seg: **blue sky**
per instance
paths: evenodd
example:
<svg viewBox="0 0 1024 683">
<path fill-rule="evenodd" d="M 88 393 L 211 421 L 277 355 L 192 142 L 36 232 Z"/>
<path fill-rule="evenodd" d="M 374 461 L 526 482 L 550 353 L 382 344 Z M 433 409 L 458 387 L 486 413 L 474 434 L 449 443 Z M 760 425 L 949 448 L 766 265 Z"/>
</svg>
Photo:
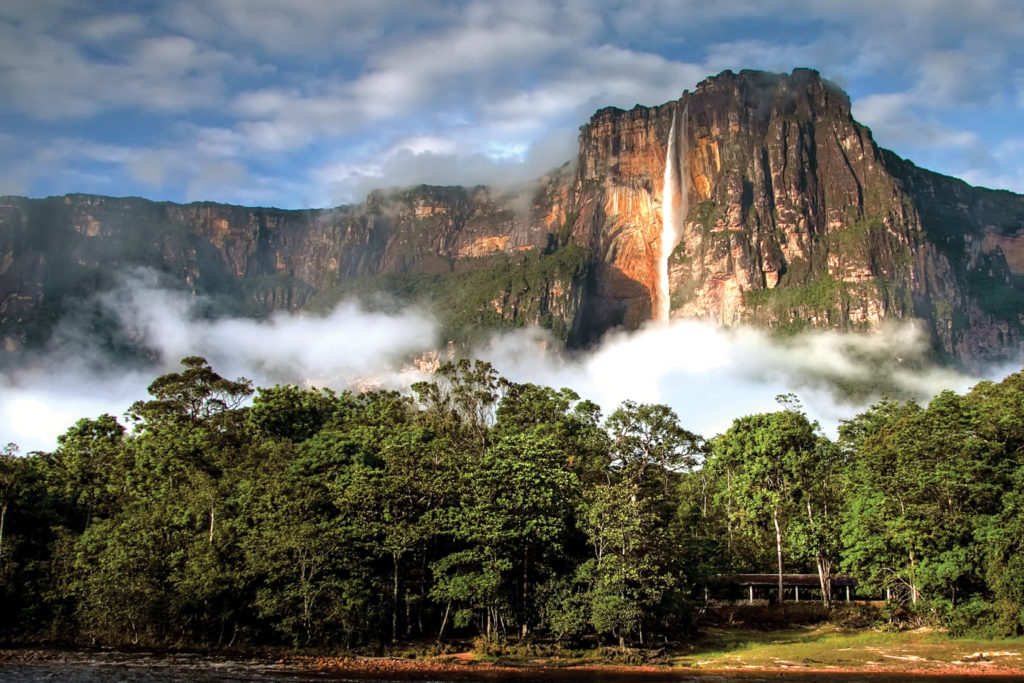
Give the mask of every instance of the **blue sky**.
<svg viewBox="0 0 1024 683">
<path fill-rule="evenodd" d="M 506 183 L 532 178 L 574 156 L 578 128 L 599 107 L 661 104 L 723 69 L 789 70 L 798 66 L 815 68 L 852 94 L 854 117 L 871 127 L 878 143 L 924 166 L 979 184 L 1024 192 L 1024 8 L 1020 0 L 764 0 L 500 1 L 467 2 L 364 0 L 181 0 L 156 3 L 73 0 L 10 0 L 0 5 L 0 194 L 45 195 L 79 192 L 301 208 L 361 201 L 369 189 L 418 183 Z"/>
</svg>

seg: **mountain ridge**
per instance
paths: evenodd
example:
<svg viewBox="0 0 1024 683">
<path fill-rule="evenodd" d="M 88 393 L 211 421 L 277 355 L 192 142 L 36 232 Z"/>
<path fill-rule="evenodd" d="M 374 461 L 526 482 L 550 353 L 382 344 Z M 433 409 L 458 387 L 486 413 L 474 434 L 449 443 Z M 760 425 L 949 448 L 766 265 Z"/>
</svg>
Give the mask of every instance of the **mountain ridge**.
<svg viewBox="0 0 1024 683">
<path fill-rule="evenodd" d="M 888 320 L 921 320 L 939 357 L 964 366 L 1021 358 L 1024 261 L 1024 196 L 978 187 L 919 167 L 876 145 L 870 130 L 853 120 L 848 95 L 811 69 L 797 69 L 791 74 L 727 70 L 658 107 L 601 108 L 581 128 L 578 159 L 543 176 L 529 190 L 431 185 L 370 193 L 365 202 L 326 209 L 280 209 L 195 202 L 188 204 L 76 194 L 40 199 L 0 197 L 0 336 L 8 362 L 23 349 L 42 346 L 60 319 L 114 284 L 115 274 L 131 267 L 151 267 L 168 285 L 219 298 L 225 313 L 248 315 L 323 309 L 346 297 L 391 288 L 402 302 L 435 301 L 445 311 L 442 337 L 464 342 L 489 330 L 527 325 L 545 326 L 573 347 L 587 345 L 617 326 L 632 329 L 659 315 L 705 318 L 725 324 L 749 323 L 789 333 L 812 328 L 871 330 Z M 662 233 L 677 222 L 678 245 Z"/>
</svg>

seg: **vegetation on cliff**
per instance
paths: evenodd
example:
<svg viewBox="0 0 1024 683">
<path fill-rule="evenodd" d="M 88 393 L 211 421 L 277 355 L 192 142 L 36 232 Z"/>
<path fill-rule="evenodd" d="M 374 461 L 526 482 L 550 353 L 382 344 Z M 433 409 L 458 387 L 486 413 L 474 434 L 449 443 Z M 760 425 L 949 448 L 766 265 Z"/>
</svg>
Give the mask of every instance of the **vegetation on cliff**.
<svg viewBox="0 0 1024 683">
<path fill-rule="evenodd" d="M 359 298 L 373 307 L 417 305 L 435 314 L 439 321 L 439 335 L 445 340 L 468 346 L 500 330 L 528 326 L 540 327 L 551 331 L 556 338 L 566 340 L 570 336 L 585 286 L 589 256 L 586 250 L 573 244 L 548 253 L 528 252 L 511 257 L 502 253 L 478 258 L 460 269 L 441 273 L 398 273 L 365 277 L 333 286 L 312 297 L 305 309 L 315 312 L 328 312 L 345 298 Z"/>
<path fill-rule="evenodd" d="M 790 74 L 725 71 L 659 107 L 601 108 L 581 130 L 577 163 L 555 169 L 528 188 L 446 187 L 423 185 L 390 192 L 374 191 L 359 205 L 299 211 L 195 203 L 187 205 L 82 195 L 36 199 L 0 197 L 0 363 L 17 357 L 19 350 L 44 347 L 68 316 L 79 318 L 116 350 L 130 345 L 131 332 L 110 327 L 94 300 L 117 285 L 119 273 L 143 267 L 158 273 L 162 283 L 207 298 L 219 314 L 258 316 L 281 310 L 324 309 L 344 295 L 391 295 L 436 309 L 446 341 L 468 341 L 505 327 L 539 323 L 572 346 L 586 346 L 614 327 L 636 328 L 655 316 L 658 284 L 667 278 L 673 315 L 771 327 L 788 332 L 807 328 L 876 329 L 886 320 L 918 319 L 929 332 L 936 356 L 967 367 L 1020 359 L 1024 329 L 1019 314 L 1024 304 L 1024 197 L 977 187 L 918 168 L 876 145 L 869 130 L 853 119 L 847 94 L 810 69 L 796 69 Z M 667 162 L 686 211 L 666 272 L 661 245 Z M 678 117 L 680 129 L 670 155 L 668 137 Z"/>
<path fill-rule="evenodd" d="M 724 574 L 761 571 L 819 573 L 824 586 L 840 570 L 860 579 L 859 596 L 891 595 L 902 619 L 941 621 L 952 633 L 1017 634 L 1024 632 L 1024 570 L 1018 550 L 1024 541 L 1024 374 L 979 384 L 964 396 L 945 391 L 928 404 L 883 402 L 843 423 L 836 443 L 822 436 L 791 397 L 780 397 L 780 411 L 738 418 L 727 432 L 708 441 L 686 430 L 669 407 L 626 402 L 607 416 L 571 390 L 504 381 L 487 363 L 463 361 L 443 366 L 434 380 L 414 385 L 415 397 L 384 391 L 356 394 L 283 386 L 260 388 L 218 376 L 200 357 L 151 384 L 151 398 L 134 404 L 124 425 L 109 414 L 80 420 L 61 437 L 56 451 L 18 457 L 12 445 L 0 458 L 0 628 L 6 638 L 111 644 L 219 646 L 250 644 L 346 646 L 457 634 L 494 641 L 528 634 L 570 642 L 593 635 L 617 645 L 690 635 L 709 588 Z"/>
</svg>

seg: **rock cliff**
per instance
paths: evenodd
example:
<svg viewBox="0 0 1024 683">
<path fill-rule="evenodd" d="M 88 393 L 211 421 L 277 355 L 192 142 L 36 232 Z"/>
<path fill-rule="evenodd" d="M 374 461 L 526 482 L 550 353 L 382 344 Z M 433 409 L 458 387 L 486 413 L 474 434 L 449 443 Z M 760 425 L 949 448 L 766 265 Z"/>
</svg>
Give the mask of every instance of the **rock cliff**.
<svg viewBox="0 0 1024 683">
<path fill-rule="evenodd" d="M 786 75 L 749 71 L 720 73 L 661 106 L 599 110 L 581 130 L 578 162 L 553 171 L 527 190 L 422 186 L 398 192 L 373 192 L 363 204 L 324 210 L 290 211 L 199 203 L 184 205 L 81 195 L 38 199 L 0 197 L 0 336 L 7 354 L 43 343 L 59 319 L 77 313 L 98 329 L 108 323 L 97 310 L 85 315 L 91 296 L 114 285 L 117 275 L 138 266 L 153 269 L 169 284 L 207 297 L 219 312 L 260 316 L 272 311 L 326 308 L 344 296 L 387 290 L 401 301 L 433 305 L 441 318 L 444 337 L 466 341 L 489 329 L 537 323 L 574 345 L 584 345 L 615 326 L 634 328 L 653 318 L 701 317 L 727 324 L 754 323 L 785 333 L 811 327 L 874 329 L 887 319 L 920 319 L 929 331 L 938 355 L 965 365 L 1020 356 L 1024 307 L 1024 196 L 975 187 L 919 168 L 876 146 L 869 130 L 853 120 L 847 95 L 810 69 Z"/>
<path fill-rule="evenodd" d="M 601 109 L 581 131 L 579 182 L 597 187 L 595 219 L 582 236 L 594 248 L 598 286 L 589 303 L 596 327 L 651 318 L 658 296 L 654 272 L 662 245 L 668 193 L 681 192 L 685 209 L 675 240 L 668 245 L 669 317 L 705 317 L 727 324 L 748 322 L 790 332 L 804 328 L 875 329 L 886 319 L 920 319 L 926 324 L 938 353 L 969 365 L 1001 357 L 1020 358 L 1023 305 L 1018 277 L 1024 267 L 1024 196 L 976 188 L 919 168 L 876 146 L 869 130 L 852 119 L 848 95 L 813 71 L 798 69 L 789 76 L 750 71 L 724 73 L 706 80 L 677 100 L 655 108 Z M 678 187 L 669 187 L 667 165 L 679 167 Z M 668 144 L 674 120 L 681 142 Z"/>
<path fill-rule="evenodd" d="M 364 204 L 324 210 L 289 211 L 202 203 L 184 205 L 151 202 L 143 199 L 72 195 L 37 200 L 14 197 L 0 197 L 0 330 L 7 353 L 42 344 L 60 318 L 88 310 L 96 293 L 116 286 L 119 277 L 135 268 L 148 268 L 161 275 L 162 284 L 203 296 L 215 313 L 254 315 L 326 305 L 346 293 L 363 294 L 372 289 L 386 289 L 405 276 L 410 300 L 429 298 L 440 290 L 458 289 L 463 296 L 458 303 L 474 310 L 455 312 L 464 320 L 455 337 L 472 327 L 541 324 L 568 338 L 583 294 L 587 260 L 581 248 L 555 244 L 562 218 L 523 205 L 521 196 L 495 196 L 486 188 L 420 187 L 399 192 L 371 194 Z M 103 328 L 102 311 L 95 307 L 87 312 L 89 326 Z"/>
</svg>

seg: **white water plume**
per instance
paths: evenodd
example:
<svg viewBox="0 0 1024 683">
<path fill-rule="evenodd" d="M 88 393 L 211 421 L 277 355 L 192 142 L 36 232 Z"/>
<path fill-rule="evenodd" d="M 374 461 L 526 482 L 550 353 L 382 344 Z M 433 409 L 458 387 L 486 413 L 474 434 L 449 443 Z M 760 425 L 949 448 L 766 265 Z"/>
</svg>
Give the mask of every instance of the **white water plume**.
<svg viewBox="0 0 1024 683">
<path fill-rule="evenodd" d="M 926 401 L 942 390 L 964 391 L 982 379 L 998 380 L 1016 369 L 1008 366 L 990 368 L 981 376 L 971 376 L 927 361 L 930 348 L 925 330 L 912 323 L 895 323 L 871 333 L 847 333 L 831 330 L 813 330 L 785 339 L 774 338 L 768 331 L 746 326 L 725 328 L 704 320 L 676 319 L 667 324 L 655 322 L 635 331 L 610 333 L 593 350 L 570 357 L 534 329 L 496 335 L 489 345 L 475 350 L 474 355 L 492 362 L 502 375 L 515 381 L 569 387 L 601 406 L 606 416 L 626 399 L 648 403 L 663 403 L 673 408 L 686 428 L 709 437 L 726 430 L 734 419 L 747 414 L 777 411 L 776 395 L 795 392 L 811 418 L 817 420 L 828 435 L 835 438 L 839 421 L 851 418 L 883 397 Z"/>
<path fill-rule="evenodd" d="M 677 122 L 680 117 L 676 107 L 673 111 L 666 152 L 662 202 L 662 219 L 661 252 L 659 256 L 657 295 L 657 320 L 668 322 L 670 311 L 670 297 L 669 260 L 680 238 L 680 225 L 687 212 L 686 197 L 680 158 L 685 159 L 686 121 L 687 112 L 685 108 L 682 114 L 682 123 L 683 154 L 680 154 L 677 131 Z"/>
</svg>

